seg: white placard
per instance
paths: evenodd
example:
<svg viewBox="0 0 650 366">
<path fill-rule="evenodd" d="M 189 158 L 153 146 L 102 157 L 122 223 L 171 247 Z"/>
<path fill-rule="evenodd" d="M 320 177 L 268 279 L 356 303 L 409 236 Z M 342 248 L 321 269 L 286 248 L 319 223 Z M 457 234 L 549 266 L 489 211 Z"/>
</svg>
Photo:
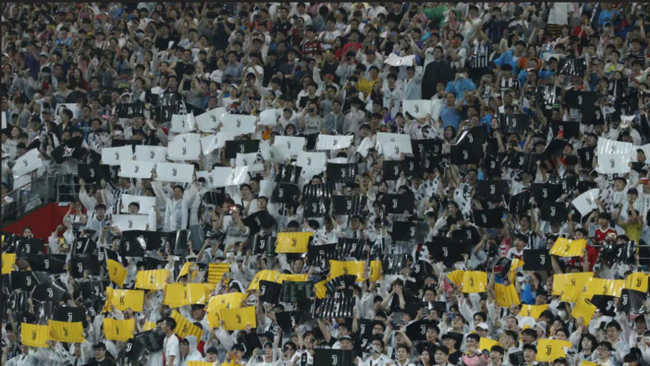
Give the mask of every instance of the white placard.
<svg viewBox="0 0 650 366">
<path fill-rule="evenodd" d="M 393 53 L 392 53 L 385 59 L 384 63 L 389 64 L 389 65 L 398 67 L 401 66 L 413 66 L 414 64 L 415 59 L 415 55 L 411 55 L 400 57 Z"/>
<path fill-rule="evenodd" d="M 1 128 L 3 129 L 7 128 L 7 111 L 2 111 L 1 113 L 0 111 L 1 117 Z"/>
<path fill-rule="evenodd" d="M 17 159 L 16 158 L 15 164 L 12 170 L 14 176 L 17 177 L 27 174 L 42 167 L 43 166 L 43 162 L 40 157 L 39 150 L 35 148 L 30 150 Z"/>
<path fill-rule="evenodd" d="M 148 225 L 149 215 L 112 215 L 112 226 L 118 228 L 121 232 L 138 230 L 143 231 L 148 230 Z"/>
<path fill-rule="evenodd" d="M 263 111 L 262 111 L 259 116 L 260 120 L 260 125 L 271 126 L 275 126 L 277 123 L 278 119 L 281 115 L 282 111 L 282 109 L 267 109 Z"/>
<path fill-rule="evenodd" d="M 167 147 L 162 146 L 140 145 L 136 145 L 135 150 L 135 161 L 156 162 L 165 162 L 167 154 Z"/>
<path fill-rule="evenodd" d="M 600 191 L 598 188 L 594 188 L 583 193 L 572 201 L 572 205 L 579 211 L 582 217 L 586 217 L 590 212 L 598 208 L 596 201 L 599 197 Z"/>
<path fill-rule="evenodd" d="M 230 133 L 221 131 L 216 134 L 201 137 L 201 146 L 204 156 L 209 154 L 216 149 L 223 148 L 225 145 L 226 141 L 235 139 L 237 135 Z"/>
<path fill-rule="evenodd" d="M 161 162 L 156 164 L 156 180 L 164 182 L 177 182 L 188 183 L 192 182 L 194 173 L 194 165 L 190 164 L 172 163 L 165 163 Z"/>
<path fill-rule="evenodd" d="M 101 154 L 101 164 L 113 166 L 120 165 L 124 161 L 133 160 L 133 150 L 131 145 L 123 145 L 125 146 L 113 147 L 103 147 Z"/>
<path fill-rule="evenodd" d="M 366 136 L 361 142 L 357 148 L 356 152 L 360 154 L 364 158 L 368 156 L 369 149 L 374 148 L 375 144 L 375 142 L 372 138 L 371 136 Z"/>
<path fill-rule="evenodd" d="M 306 143 L 306 138 L 302 137 L 286 136 L 275 136 L 273 147 L 274 146 L 287 152 L 292 156 L 297 156 L 302 152 L 304 147 Z"/>
<path fill-rule="evenodd" d="M 60 103 L 56 105 L 54 116 L 55 117 L 55 121 L 57 124 L 61 122 L 60 115 L 61 110 L 65 108 L 69 109 L 73 114 L 73 119 L 79 118 L 79 117 L 81 113 L 81 108 L 79 104 L 77 103 Z"/>
<path fill-rule="evenodd" d="M 121 177 L 132 178 L 147 179 L 151 178 L 152 172 L 155 166 L 156 162 L 138 161 L 131 160 L 127 161 L 123 161 L 120 165 L 119 176 Z"/>
<path fill-rule="evenodd" d="M 266 179 L 259 181 L 259 196 L 263 196 L 269 198 L 272 196 L 273 191 L 275 183 L 274 184 L 273 180 Z"/>
<path fill-rule="evenodd" d="M 215 108 L 206 112 L 196 116 L 196 122 L 199 130 L 206 133 L 215 132 L 221 122 L 222 115 L 226 113 L 226 109 L 223 107 L 218 107 L 220 108 Z"/>
<path fill-rule="evenodd" d="M 204 178 L 206 183 L 206 187 L 211 188 L 217 188 L 215 187 L 214 186 L 214 180 L 210 172 L 205 170 L 203 171 L 197 171 L 196 173 L 197 177 L 197 181 L 200 178 Z"/>
<path fill-rule="evenodd" d="M 630 155 L 631 152 L 635 151 L 635 147 L 632 143 L 613 140 L 600 137 L 598 139 L 596 153 L 598 155 L 603 154 L 626 155 Z"/>
<path fill-rule="evenodd" d="M 235 162 L 236 167 L 241 167 L 245 166 L 248 167 L 250 172 L 256 172 L 264 170 L 263 164 L 258 161 L 258 155 L 257 151 L 252 153 L 237 153 L 236 157 Z"/>
<path fill-rule="evenodd" d="M 184 115 L 180 114 L 173 114 L 172 116 L 170 132 L 175 133 L 186 133 L 194 131 L 196 127 L 196 120 L 192 112 Z"/>
<path fill-rule="evenodd" d="M 407 154 L 413 154 L 410 136 L 405 134 L 385 133 L 377 133 L 376 147 L 378 152 L 382 153 L 387 158 L 398 158 L 400 153 Z"/>
<path fill-rule="evenodd" d="M 238 135 L 255 133 L 256 129 L 257 116 L 234 114 L 224 114 L 222 117 L 222 131 Z"/>
<path fill-rule="evenodd" d="M 316 150 L 334 150 L 345 149 L 349 147 L 352 143 L 354 136 L 350 135 L 331 135 L 319 134 L 317 138 Z"/>
<path fill-rule="evenodd" d="M 156 197 L 131 195 L 127 194 L 122 194 L 121 199 L 121 213 L 128 213 L 128 207 L 132 202 L 136 202 L 140 205 L 139 209 L 138 214 L 147 215 L 154 210 L 154 208 L 156 205 Z"/>
<path fill-rule="evenodd" d="M 210 173 L 213 183 L 216 188 L 231 186 L 236 186 L 248 182 L 248 167 L 244 166 L 242 167 L 231 168 L 229 167 L 215 167 Z"/>
<path fill-rule="evenodd" d="M 596 153 L 598 163 L 596 171 L 601 174 L 625 174 L 630 172 L 630 168 L 629 164 L 636 155 L 636 147 L 631 143 L 612 140 L 600 137 L 597 144 Z"/>
<path fill-rule="evenodd" d="M 326 153 L 322 152 L 303 152 L 298 156 L 297 160 L 296 165 L 302 167 L 301 176 L 306 180 L 311 180 L 312 177 L 325 171 L 327 162 L 327 157 Z"/>
<path fill-rule="evenodd" d="M 201 152 L 201 138 L 199 134 L 181 134 L 174 137 L 173 140 L 169 142 L 167 152 L 167 159 L 175 161 L 194 161 L 198 160 Z"/>
<path fill-rule="evenodd" d="M 432 115 L 432 108 L 433 102 L 430 100 L 403 100 L 402 103 L 403 111 L 410 114 L 412 116 L 417 119 L 424 118 Z"/>
</svg>

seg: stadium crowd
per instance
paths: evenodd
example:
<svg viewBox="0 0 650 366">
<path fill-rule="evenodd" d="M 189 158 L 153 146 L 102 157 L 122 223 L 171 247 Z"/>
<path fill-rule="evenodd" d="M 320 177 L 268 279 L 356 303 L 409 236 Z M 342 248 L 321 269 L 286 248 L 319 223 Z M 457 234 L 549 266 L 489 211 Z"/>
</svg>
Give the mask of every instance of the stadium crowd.
<svg viewBox="0 0 650 366">
<path fill-rule="evenodd" d="M 650 364 L 648 284 L 650 190 L 647 155 L 650 151 L 648 38 L 650 6 L 634 2 L 572 3 L 549 2 L 487 3 L 223 3 L 219 2 L 31 3 L 7 2 L 2 7 L 2 101 L 2 214 L 17 203 L 10 192 L 32 195 L 31 180 L 51 170 L 69 177 L 74 185 L 63 196 L 70 209 L 50 238 L 35 238 L 30 228 L 2 235 L 2 365 L 135 365 L 194 366 L 212 364 L 259 366 L 535 366 L 641 366 Z"/>
</svg>

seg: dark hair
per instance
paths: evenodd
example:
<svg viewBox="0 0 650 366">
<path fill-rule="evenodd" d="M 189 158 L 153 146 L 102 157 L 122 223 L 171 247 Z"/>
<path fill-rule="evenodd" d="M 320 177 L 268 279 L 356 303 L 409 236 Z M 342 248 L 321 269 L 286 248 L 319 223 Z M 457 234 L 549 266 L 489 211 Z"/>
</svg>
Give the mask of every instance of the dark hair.
<svg viewBox="0 0 650 366">
<path fill-rule="evenodd" d="M 164 320 L 166 323 L 172 330 L 175 329 L 177 324 L 176 323 L 175 319 L 174 319 L 171 317 L 166 317 Z"/>
</svg>

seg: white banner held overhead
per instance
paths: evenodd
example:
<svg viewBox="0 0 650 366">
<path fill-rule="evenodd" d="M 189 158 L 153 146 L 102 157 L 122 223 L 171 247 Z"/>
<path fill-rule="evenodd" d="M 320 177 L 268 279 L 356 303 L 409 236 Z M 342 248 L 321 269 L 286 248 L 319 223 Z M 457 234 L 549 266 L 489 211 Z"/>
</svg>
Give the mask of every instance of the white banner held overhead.
<svg viewBox="0 0 650 366">
<path fill-rule="evenodd" d="M 123 161 L 120 165 L 119 176 L 121 177 L 130 178 L 147 179 L 151 178 L 152 173 L 156 163 L 155 162 L 137 161 L 132 160 L 128 161 Z"/>
<path fill-rule="evenodd" d="M 248 167 L 244 166 L 245 167 L 238 167 L 234 168 L 226 167 L 215 167 L 210 173 L 213 179 L 212 180 L 216 188 L 231 186 L 237 186 L 244 183 L 248 183 Z"/>
<path fill-rule="evenodd" d="M 161 162 L 156 164 L 156 180 L 164 182 L 171 182 L 190 183 L 193 181 L 194 171 L 194 165 L 190 164 L 170 163 L 163 163 Z"/>
<path fill-rule="evenodd" d="M 173 114 L 172 116 L 170 132 L 175 133 L 186 133 L 194 131 L 196 127 L 196 121 L 193 113 L 183 115 L 181 114 Z"/>
<path fill-rule="evenodd" d="M 282 111 L 282 109 L 267 109 L 263 111 L 262 111 L 259 116 L 260 120 L 260 125 L 269 126 L 275 126 L 277 123 L 278 119 L 281 115 Z"/>
<path fill-rule="evenodd" d="M 126 146 L 114 147 L 103 147 L 101 154 L 101 164 L 113 166 L 120 165 L 124 161 L 128 161 L 133 159 L 133 150 L 131 145 L 124 145 Z"/>
<path fill-rule="evenodd" d="M 259 182 L 259 196 L 263 196 L 269 199 L 272 195 L 275 184 L 272 180 L 268 179 L 264 179 Z"/>
<path fill-rule="evenodd" d="M 121 199 L 121 213 L 128 213 L 128 207 L 131 203 L 136 202 L 140 205 L 139 209 L 138 214 L 148 215 L 153 210 L 156 205 L 156 196 L 141 196 L 125 194 L 122 194 Z"/>
<path fill-rule="evenodd" d="M 250 172 L 254 172 L 263 171 L 264 167 L 262 163 L 258 161 L 258 155 L 257 151 L 252 153 L 237 153 L 236 157 L 235 162 L 236 167 L 240 167 L 247 166 Z"/>
<path fill-rule="evenodd" d="M 349 147 L 352 143 L 354 136 L 350 135 L 331 135 L 319 134 L 317 140 L 316 146 L 316 150 L 332 150 L 345 149 Z"/>
<path fill-rule="evenodd" d="M 222 122 L 223 122 L 221 131 L 229 133 L 238 135 L 255 133 L 256 129 L 257 116 L 234 114 L 224 114 L 222 117 Z"/>
<path fill-rule="evenodd" d="M 432 107 L 433 101 L 429 100 L 403 100 L 402 103 L 403 111 L 409 114 L 417 119 L 424 118 L 432 115 Z"/>
<path fill-rule="evenodd" d="M 636 150 L 635 146 L 631 143 L 612 140 L 600 137 L 598 140 L 596 151 L 598 164 L 596 170 L 599 174 L 625 174 L 630 172 L 629 162 L 631 162 Z"/>
<path fill-rule="evenodd" d="M 23 175 L 27 174 L 42 167 L 43 166 L 43 162 L 40 157 L 39 150 L 35 148 L 30 150 L 17 159 L 16 158 L 15 164 L 12 169 L 12 172 L 15 177 L 19 177 Z"/>
<path fill-rule="evenodd" d="M 306 143 L 306 138 L 302 137 L 286 136 L 276 136 L 274 140 L 273 146 L 287 153 L 292 156 L 297 156 L 302 152 L 304 147 Z"/>
<path fill-rule="evenodd" d="M 221 117 L 226 113 L 226 109 L 223 107 L 218 107 L 220 108 L 215 108 L 206 112 L 196 116 L 196 122 L 199 130 L 206 133 L 215 132 L 221 122 Z"/>
<path fill-rule="evenodd" d="M 167 155 L 167 147 L 162 146 L 142 145 L 136 145 L 135 150 L 135 161 L 158 162 L 165 162 Z"/>
<path fill-rule="evenodd" d="M 387 133 L 377 133 L 376 138 L 377 139 L 376 144 L 377 151 L 381 152 L 386 157 L 396 158 L 399 157 L 400 153 L 407 154 L 413 154 L 410 136 L 405 134 Z"/>
<path fill-rule="evenodd" d="M 201 138 L 199 134 L 181 134 L 174 137 L 172 141 L 170 141 L 168 145 L 167 156 L 169 160 L 180 161 L 194 161 L 198 160 L 201 152 Z"/>
<path fill-rule="evenodd" d="M 305 180 L 310 180 L 314 175 L 318 175 L 326 170 L 327 158 L 326 153 L 322 152 L 304 152 L 299 154 L 297 160 L 296 165 L 302 168 L 301 175 Z"/>
<path fill-rule="evenodd" d="M 121 232 L 138 230 L 141 231 L 149 230 L 148 225 L 149 215 L 112 215 L 112 226 L 118 228 Z"/>
<path fill-rule="evenodd" d="M 594 188 L 583 193 L 577 197 L 571 202 L 574 207 L 579 211 L 582 217 L 586 217 L 591 211 L 598 209 L 596 201 L 599 197 L 600 191 L 598 188 Z"/>
</svg>

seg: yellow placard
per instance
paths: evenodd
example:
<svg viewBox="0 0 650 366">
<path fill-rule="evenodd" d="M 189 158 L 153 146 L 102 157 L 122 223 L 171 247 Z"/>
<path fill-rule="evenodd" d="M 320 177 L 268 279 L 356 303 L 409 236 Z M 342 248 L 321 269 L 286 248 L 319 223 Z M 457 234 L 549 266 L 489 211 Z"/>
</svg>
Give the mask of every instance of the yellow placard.
<svg viewBox="0 0 650 366">
<path fill-rule="evenodd" d="M 161 290 L 165 288 L 167 281 L 169 277 L 169 270 L 165 269 L 161 269 L 159 270 L 145 270 L 137 272 L 136 279 L 135 288 L 139 289 L 156 290 Z"/>
<path fill-rule="evenodd" d="M 313 234 L 312 232 L 281 232 L 277 234 L 275 253 L 303 253 L 307 252 L 308 248 L 309 241 Z"/>
<path fill-rule="evenodd" d="M 480 271 L 464 271 L 463 275 L 462 288 L 462 293 L 481 293 L 487 291 L 487 273 Z"/>
<path fill-rule="evenodd" d="M 121 287 L 123 285 L 128 273 L 127 269 L 118 262 L 111 259 L 107 259 L 107 267 L 110 280 L 117 285 Z"/>
<path fill-rule="evenodd" d="M 154 322 L 149 321 L 145 321 L 144 325 L 142 329 L 142 331 L 148 331 L 156 328 L 157 324 Z"/>
<path fill-rule="evenodd" d="M 82 322 L 67 322 L 61 321 L 49 320 L 48 323 L 50 339 L 55 341 L 71 343 L 83 343 L 85 340 L 83 334 L 83 326 Z"/>
<path fill-rule="evenodd" d="M 280 284 L 286 281 L 289 282 L 304 282 L 308 280 L 308 275 L 306 274 L 289 274 L 281 273 L 275 278 L 277 279 L 273 282 L 280 283 Z"/>
<path fill-rule="evenodd" d="M 509 307 L 513 305 L 520 305 L 520 300 L 519 295 L 514 285 L 510 285 L 506 286 L 501 284 L 495 284 L 495 296 L 497 304 L 503 307 Z"/>
<path fill-rule="evenodd" d="M 211 297 L 206 308 L 207 319 L 210 326 L 215 328 L 220 326 L 221 317 L 220 313 L 222 310 L 240 308 L 247 295 L 241 292 L 232 292 Z"/>
<path fill-rule="evenodd" d="M 197 266 L 195 262 L 191 262 L 187 261 L 189 262 L 185 262 L 180 271 L 177 277 L 177 281 L 184 276 L 190 274 L 191 271 L 191 273 L 190 280 L 194 280 L 197 274 L 197 270 L 198 270 Z"/>
<path fill-rule="evenodd" d="M 106 295 L 107 301 L 110 293 L 110 304 L 117 309 L 123 311 L 130 309 L 136 312 L 141 312 L 143 309 L 144 295 L 144 291 L 138 290 L 129 290 L 113 289 L 107 286 Z"/>
<path fill-rule="evenodd" d="M 183 306 L 195 304 L 204 304 L 208 301 L 213 285 L 208 283 L 191 283 L 187 284 L 179 283 L 169 283 L 165 288 L 165 295 L 162 303 L 169 306 L 172 308 L 177 308 Z"/>
<path fill-rule="evenodd" d="M 47 343 L 50 339 L 49 334 L 49 329 L 48 325 L 42 325 L 25 323 L 21 323 L 21 341 L 24 345 L 33 347 L 44 348 L 49 348 Z"/>
<path fill-rule="evenodd" d="M 522 317 L 531 317 L 535 319 L 538 319 L 542 312 L 548 309 L 549 305 L 548 304 L 538 305 L 529 305 L 525 304 L 521 306 L 521 309 L 518 315 Z"/>
<path fill-rule="evenodd" d="M 604 279 L 600 278 L 592 278 L 586 282 L 583 289 L 583 293 L 582 297 L 590 299 L 595 295 L 605 295 L 617 297 L 620 297 L 625 284 L 625 280 Z"/>
<path fill-rule="evenodd" d="M 597 363 L 589 361 L 583 360 L 582 360 L 580 364 L 580 366 L 600 366 Z"/>
<path fill-rule="evenodd" d="M 453 285 L 457 287 L 461 285 L 463 279 L 463 275 L 464 271 L 460 270 L 455 270 L 448 273 L 447 276 L 449 280 Z"/>
<path fill-rule="evenodd" d="M 230 272 L 230 263 L 209 263 L 208 270 L 208 283 L 215 284 L 219 283 L 223 277 L 225 273 Z"/>
<path fill-rule="evenodd" d="M 582 272 L 578 273 L 555 274 L 553 277 L 553 282 L 552 295 L 561 295 L 561 300 L 569 302 L 574 302 L 579 298 L 580 298 L 585 285 L 593 276 L 593 272 Z"/>
<path fill-rule="evenodd" d="M 2 253 L 1 257 L 2 261 L 2 265 L 1 272 L 2 275 L 8 274 L 14 271 L 14 267 L 16 260 L 16 253 Z"/>
<path fill-rule="evenodd" d="M 370 270 L 369 281 L 374 282 L 378 281 L 379 280 L 383 277 L 383 266 L 381 261 L 379 260 L 372 260 L 370 263 Z"/>
<path fill-rule="evenodd" d="M 187 366 L 213 366 L 214 364 L 213 362 L 203 361 L 187 361 Z"/>
<path fill-rule="evenodd" d="M 242 330 L 248 327 L 252 328 L 256 328 L 255 306 L 250 306 L 246 307 L 234 309 L 226 309 L 222 310 L 220 315 L 223 320 L 224 330 Z"/>
<path fill-rule="evenodd" d="M 536 361 L 541 362 L 552 362 L 559 358 L 566 357 L 565 349 L 570 348 L 572 345 L 570 341 L 563 340 L 547 339 L 542 338 L 538 340 L 537 347 L 537 356 Z"/>
<path fill-rule="evenodd" d="M 327 289 L 325 285 L 329 280 L 330 279 L 325 279 L 314 284 L 314 291 L 316 298 L 322 299 L 326 297 Z"/>
<path fill-rule="evenodd" d="M 500 343 L 496 340 L 491 339 L 489 338 L 481 337 L 480 340 L 479 346 L 479 350 L 483 351 L 485 350 L 489 352 L 492 348 L 494 346 L 500 345 Z"/>
<path fill-rule="evenodd" d="M 588 298 L 580 298 L 576 303 L 571 314 L 573 318 L 577 319 L 581 317 L 583 318 L 583 323 L 586 327 L 590 322 L 592 320 L 593 316 L 597 309 L 597 307 L 590 302 Z"/>
<path fill-rule="evenodd" d="M 562 257 L 582 257 L 587 243 L 585 239 L 572 240 L 565 238 L 559 237 L 555 242 L 553 246 L 549 252 L 549 254 Z"/>
<path fill-rule="evenodd" d="M 103 329 L 106 339 L 124 342 L 127 341 L 133 337 L 135 330 L 135 318 L 121 320 L 117 320 L 112 318 L 104 318 L 103 323 Z"/>
<path fill-rule="evenodd" d="M 261 270 L 256 273 L 248 288 L 248 291 L 257 290 L 259 289 L 259 282 L 262 280 L 272 282 L 276 282 L 277 284 L 277 279 L 281 272 L 274 270 Z"/>
<path fill-rule="evenodd" d="M 192 335 L 197 337 L 196 340 L 201 339 L 202 333 L 203 331 L 185 318 L 177 311 L 173 310 L 169 317 L 173 318 L 176 322 L 176 326 L 174 330 L 175 334 L 182 338 Z"/>
<path fill-rule="evenodd" d="M 648 274 L 641 272 L 635 272 L 627 276 L 624 281 L 624 288 L 627 289 L 639 291 L 645 293 L 648 291 Z"/>
</svg>

